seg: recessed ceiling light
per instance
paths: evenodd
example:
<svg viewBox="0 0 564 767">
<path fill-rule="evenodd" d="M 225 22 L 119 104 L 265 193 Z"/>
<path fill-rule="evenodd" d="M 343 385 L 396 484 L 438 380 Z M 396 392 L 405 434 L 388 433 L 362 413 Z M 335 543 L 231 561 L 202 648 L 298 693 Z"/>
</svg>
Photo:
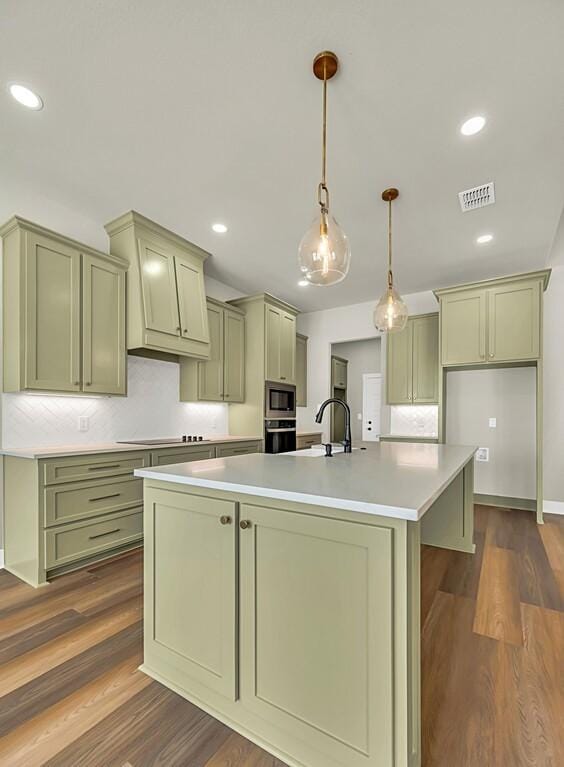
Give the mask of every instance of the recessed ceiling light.
<svg viewBox="0 0 564 767">
<path fill-rule="evenodd" d="M 470 136 L 476 134 L 482 130 L 485 126 L 486 120 L 483 116 L 475 116 L 466 120 L 462 125 L 460 129 L 461 133 L 466 136 Z"/>
<path fill-rule="evenodd" d="M 303 279 L 298 281 L 298 286 L 303 287 L 308 286 L 309 284 L 308 280 Z"/>
<path fill-rule="evenodd" d="M 493 235 L 491 234 L 484 234 L 477 237 L 476 242 L 479 244 L 484 244 L 488 243 L 493 240 Z"/>
<path fill-rule="evenodd" d="M 222 234 L 227 232 L 228 231 L 228 227 L 222 223 L 214 223 L 212 226 L 213 231 L 217 233 L 221 233 Z"/>
<path fill-rule="evenodd" d="M 43 109 L 43 101 L 38 95 L 28 88 L 20 84 L 11 84 L 9 87 L 10 92 L 14 99 L 18 101 L 21 104 L 30 109 L 37 111 Z"/>
</svg>

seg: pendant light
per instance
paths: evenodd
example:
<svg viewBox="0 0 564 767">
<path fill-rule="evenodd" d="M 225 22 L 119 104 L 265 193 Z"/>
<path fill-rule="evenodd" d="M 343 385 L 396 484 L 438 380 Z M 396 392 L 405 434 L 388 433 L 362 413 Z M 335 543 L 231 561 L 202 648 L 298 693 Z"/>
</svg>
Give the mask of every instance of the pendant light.
<svg viewBox="0 0 564 767">
<path fill-rule="evenodd" d="M 408 314 L 408 308 L 399 294 L 394 287 L 392 267 L 392 202 L 399 196 L 399 191 L 394 188 L 388 188 L 382 194 L 382 199 L 388 203 L 388 283 L 387 288 L 374 309 L 374 325 L 379 331 L 387 333 L 397 332 L 403 330 L 407 324 Z"/>
<path fill-rule="evenodd" d="M 351 253 L 347 236 L 330 213 L 328 188 L 326 182 L 326 159 L 327 131 L 326 127 L 327 105 L 327 83 L 338 71 L 338 60 L 336 55 L 328 50 L 316 55 L 313 64 L 314 75 L 323 82 L 322 141 L 322 164 L 321 181 L 318 186 L 318 201 L 320 212 L 300 242 L 298 256 L 302 279 L 309 284 L 320 286 L 329 286 L 337 283 L 344 279 L 349 269 Z"/>
</svg>

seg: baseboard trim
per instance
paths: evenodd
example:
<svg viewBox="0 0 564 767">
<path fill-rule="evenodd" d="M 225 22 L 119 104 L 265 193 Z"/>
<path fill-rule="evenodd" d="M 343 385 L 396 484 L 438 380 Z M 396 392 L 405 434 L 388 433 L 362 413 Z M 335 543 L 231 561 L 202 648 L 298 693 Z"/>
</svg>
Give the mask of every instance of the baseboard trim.
<svg viewBox="0 0 564 767">
<path fill-rule="evenodd" d="M 4 569 L 4 550 L 2 549 L 0 549 L 0 569 Z"/>
<path fill-rule="evenodd" d="M 509 508 L 534 512 L 536 511 L 536 500 L 485 494 L 474 493 L 474 501 L 476 504 L 492 506 L 496 507 Z"/>
<path fill-rule="evenodd" d="M 543 505 L 543 513 L 548 514 L 564 515 L 564 501 L 556 501 L 544 500 Z"/>
</svg>

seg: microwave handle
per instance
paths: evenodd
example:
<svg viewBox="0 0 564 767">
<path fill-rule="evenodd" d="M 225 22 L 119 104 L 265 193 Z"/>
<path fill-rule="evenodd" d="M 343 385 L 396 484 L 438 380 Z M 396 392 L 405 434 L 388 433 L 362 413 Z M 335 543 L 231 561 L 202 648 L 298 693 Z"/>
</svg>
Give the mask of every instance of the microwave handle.
<svg viewBox="0 0 564 767">
<path fill-rule="evenodd" d="M 295 432 L 296 428 L 294 427 L 282 428 L 276 428 L 272 429 L 267 427 L 266 430 L 267 433 L 272 433 L 291 432 Z"/>
</svg>

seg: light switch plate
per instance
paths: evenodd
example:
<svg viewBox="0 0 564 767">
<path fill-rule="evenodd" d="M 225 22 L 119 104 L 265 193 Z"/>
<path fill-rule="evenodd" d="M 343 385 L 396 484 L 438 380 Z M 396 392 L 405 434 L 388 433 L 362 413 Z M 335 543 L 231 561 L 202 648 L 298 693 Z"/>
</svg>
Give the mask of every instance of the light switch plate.
<svg viewBox="0 0 564 767">
<path fill-rule="evenodd" d="M 476 457 L 476 461 L 483 462 L 488 462 L 489 460 L 489 448 L 485 447 L 481 447 L 477 449 Z"/>
<path fill-rule="evenodd" d="M 489 427 L 492 428 L 496 428 L 497 424 L 497 419 L 494 417 L 490 417 L 489 420 Z"/>
<path fill-rule="evenodd" d="M 84 431 L 88 431 L 89 427 L 89 417 L 87 416 L 79 416 L 78 421 L 78 430 L 84 432 Z"/>
</svg>

